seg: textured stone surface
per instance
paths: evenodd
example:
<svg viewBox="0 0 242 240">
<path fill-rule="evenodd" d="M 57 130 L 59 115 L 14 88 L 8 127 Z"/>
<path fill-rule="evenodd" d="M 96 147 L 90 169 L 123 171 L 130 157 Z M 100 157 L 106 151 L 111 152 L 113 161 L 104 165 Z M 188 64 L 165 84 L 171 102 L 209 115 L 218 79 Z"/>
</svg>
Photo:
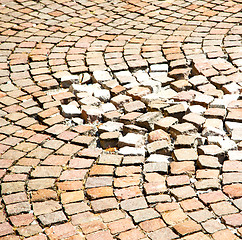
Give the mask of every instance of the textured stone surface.
<svg viewBox="0 0 242 240">
<path fill-rule="evenodd" d="M 40 240 L 54 239 L 107 240 L 115 239 L 126 240 L 163 240 L 179 239 L 186 240 L 199 239 L 208 240 L 239 239 L 242 233 L 241 226 L 242 193 L 241 172 L 242 148 L 242 110 L 241 13 L 241 0 L 222 1 L 146 1 L 142 0 L 92 1 L 57 1 L 53 0 L 25 1 L 2 0 L 0 8 L 0 157 L 0 238 Z"/>
</svg>

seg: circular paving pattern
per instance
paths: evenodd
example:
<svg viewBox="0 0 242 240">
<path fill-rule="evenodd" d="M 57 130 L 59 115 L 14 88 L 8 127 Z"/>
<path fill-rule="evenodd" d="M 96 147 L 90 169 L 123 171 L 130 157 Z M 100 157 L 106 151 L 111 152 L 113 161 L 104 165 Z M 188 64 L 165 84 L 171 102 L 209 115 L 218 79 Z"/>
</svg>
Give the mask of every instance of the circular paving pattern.
<svg viewBox="0 0 242 240">
<path fill-rule="evenodd" d="M 1 0 L 0 11 L 0 177 L 1 184 L 0 205 L 0 239 L 23 239 L 40 240 L 55 239 L 108 240 L 112 239 L 127 240 L 149 240 L 194 239 L 209 240 L 240 239 L 242 235 L 242 104 L 241 96 L 242 88 L 242 7 L 241 0 L 228 1 L 218 0 L 169 0 L 165 1 L 137 0 L 49 0 L 31 1 L 25 0 L 11 1 Z"/>
</svg>

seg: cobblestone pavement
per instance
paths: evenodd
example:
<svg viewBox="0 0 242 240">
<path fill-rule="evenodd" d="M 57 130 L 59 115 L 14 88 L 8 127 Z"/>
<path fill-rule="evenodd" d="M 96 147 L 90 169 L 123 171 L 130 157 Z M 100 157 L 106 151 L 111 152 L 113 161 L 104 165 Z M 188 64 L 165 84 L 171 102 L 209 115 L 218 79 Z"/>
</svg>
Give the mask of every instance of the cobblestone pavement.
<svg viewBox="0 0 242 240">
<path fill-rule="evenodd" d="M 240 239 L 242 235 L 242 103 L 241 95 L 242 79 L 242 0 L 166 0 L 38 0 L 1 0 L 0 13 L 0 177 L 1 184 L 0 205 L 0 240 L 26 239 L 35 240 L 59 239 L 104 240 L 116 239 L 123 240 L 169 240 L 174 239 L 193 240 L 231 240 Z"/>
</svg>

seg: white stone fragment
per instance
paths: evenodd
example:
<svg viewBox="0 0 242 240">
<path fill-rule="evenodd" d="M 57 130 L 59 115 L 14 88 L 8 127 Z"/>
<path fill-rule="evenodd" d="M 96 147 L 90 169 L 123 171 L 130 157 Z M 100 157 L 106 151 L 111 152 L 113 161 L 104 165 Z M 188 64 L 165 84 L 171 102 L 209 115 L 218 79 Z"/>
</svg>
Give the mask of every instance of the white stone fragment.
<svg viewBox="0 0 242 240">
<path fill-rule="evenodd" d="M 103 89 L 96 89 L 94 92 L 94 96 L 99 99 L 99 100 L 103 102 L 107 102 L 109 101 L 111 96 L 110 97 L 110 93 L 109 90 Z"/>
<path fill-rule="evenodd" d="M 161 90 L 161 83 L 160 83 L 157 81 L 152 80 L 149 80 L 142 82 L 142 86 L 149 87 L 151 89 L 152 93 L 159 93 Z"/>
<path fill-rule="evenodd" d="M 119 154 L 127 156 L 128 155 L 138 156 L 137 155 L 145 156 L 146 151 L 144 147 L 137 148 L 133 147 L 125 146 L 127 147 L 120 148 L 118 152 L 119 152 Z"/>
<path fill-rule="evenodd" d="M 100 82 L 112 80 L 112 77 L 108 71 L 96 70 L 98 71 L 94 71 L 93 73 L 93 77 L 96 82 Z"/>
<path fill-rule="evenodd" d="M 206 108 L 200 105 L 193 105 L 189 107 L 190 112 L 195 113 L 201 115 L 206 111 Z"/>
<path fill-rule="evenodd" d="M 150 71 L 153 72 L 168 72 L 168 64 L 154 64 L 150 66 Z"/>
<path fill-rule="evenodd" d="M 237 84 L 238 83 L 233 82 L 225 85 L 223 85 L 223 88 L 222 88 L 225 93 L 236 94 L 238 94 L 240 92 L 241 88 L 242 87 Z"/>
<path fill-rule="evenodd" d="M 148 94 L 144 96 L 142 96 L 141 101 L 145 103 L 146 104 L 147 104 L 153 101 L 160 100 L 165 100 L 162 96 L 161 94 L 153 93 L 149 94 Z"/>
<path fill-rule="evenodd" d="M 75 94 L 79 93 L 84 92 L 88 93 L 90 96 L 93 95 L 94 88 L 91 87 L 87 85 L 77 84 L 72 84 L 69 88 L 70 91 Z"/>
<path fill-rule="evenodd" d="M 229 160 L 235 160 L 242 161 L 242 151 L 236 150 L 230 150 L 232 151 L 228 151 L 228 154 Z"/>
<path fill-rule="evenodd" d="M 170 163 L 172 159 L 170 156 L 163 155 L 159 154 L 151 154 L 146 160 L 146 162 L 161 162 Z"/>
<path fill-rule="evenodd" d="M 225 103 L 226 109 L 227 107 L 230 103 L 239 99 L 240 95 L 238 94 L 226 94 L 223 96 L 223 100 Z"/>
<path fill-rule="evenodd" d="M 77 84 L 80 82 L 80 79 L 78 75 L 65 75 L 61 77 L 61 83 L 62 87 L 67 88 L 72 84 L 74 83 Z"/>
<path fill-rule="evenodd" d="M 61 110 L 64 117 L 77 117 L 81 116 L 81 111 L 77 106 L 73 105 L 61 105 Z"/>
<path fill-rule="evenodd" d="M 99 132 L 111 132 L 122 131 L 123 127 L 124 124 L 122 123 L 109 121 L 103 124 L 99 127 Z"/>
<path fill-rule="evenodd" d="M 134 75 L 139 83 L 143 83 L 145 81 L 150 80 L 149 74 L 146 72 L 142 70 L 138 70 L 138 71 L 134 73 Z"/>
<path fill-rule="evenodd" d="M 225 109 L 226 108 L 226 104 L 224 100 L 224 99 L 217 98 L 215 99 L 214 99 L 212 103 L 209 104 L 210 108 L 220 108 Z"/>
<path fill-rule="evenodd" d="M 234 129 L 238 129 L 241 128 L 242 130 L 242 123 L 236 122 L 225 121 L 225 127 L 228 132 L 232 132 Z"/>
<path fill-rule="evenodd" d="M 222 149 L 223 150 L 227 152 L 227 151 L 232 150 L 237 150 L 237 146 L 235 142 L 234 141 L 229 139 L 230 138 L 225 138 L 227 139 L 221 139 L 218 143 L 218 144 Z"/>
<path fill-rule="evenodd" d="M 101 107 L 104 113 L 117 110 L 115 106 L 111 103 L 105 103 L 101 105 Z"/>
<path fill-rule="evenodd" d="M 206 137 L 211 136 L 222 136 L 222 137 L 226 135 L 226 134 L 223 130 L 210 126 L 208 126 L 204 128 L 202 132 L 202 136 Z"/>
<path fill-rule="evenodd" d="M 242 128 L 237 128 L 233 130 L 232 133 L 231 139 L 237 142 L 242 141 Z"/>
<path fill-rule="evenodd" d="M 140 147 L 144 145 L 144 136 L 140 134 L 128 133 L 124 136 L 120 136 L 118 146 L 121 147 L 127 146 L 134 147 Z"/>
</svg>

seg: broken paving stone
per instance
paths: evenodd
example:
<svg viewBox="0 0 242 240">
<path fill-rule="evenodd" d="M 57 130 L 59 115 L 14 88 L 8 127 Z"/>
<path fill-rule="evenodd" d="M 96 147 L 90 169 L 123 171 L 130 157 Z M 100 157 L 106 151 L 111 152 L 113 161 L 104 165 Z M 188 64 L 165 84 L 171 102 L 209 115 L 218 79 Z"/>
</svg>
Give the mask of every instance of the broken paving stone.
<svg viewBox="0 0 242 240">
<path fill-rule="evenodd" d="M 115 106 L 111 103 L 105 103 L 101 105 L 101 107 L 104 113 L 115 111 L 117 110 Z"/>
<path fill-rule="evenodd" d="M 144 112 L 146 107 L 146 105 L 142 102 L 138 100 L 130 102 L 129 103 L 125 103 L 123 106 L 126 113 L 132 112 L 135 111 L 140 112 Z"/>
<path fill-rule="evenodd" d="M 196 161 L 198 157 L 197 151 L 195 149 L 191 148 L 183 148 L 179 149 L 175 149 L 173 152 L 173 155 L 176 161 Z"/>
<path fill-rule="evenodd" d="M 191 123 L 196 127 L 199 129 L 201 129 L 203 124 L 204 123 L 206 119 L 202 116 L 198 115 L 200 114 L 192 113 L 190 113 L 186 115 L 183 118 L 184 121 Z"/>
<path fill-rule="evenodd" d="M 67 74 L 69 75 L 65 75 L 61 77 L 61 81 L 60 82 L 62 87 L 65 88 L 69 88 L 71 84 L 76 83 L 74 84 L 78 84 L 80 81 L 80 79 L 78 75 L 71 75 Z"/>
<path fill-rule="evenodd" d="M 102 119 L 102 114 L 103 114 L 102 110 L 96 107 L 92 106 L 82 106 L 82 113 L 81 115 L 83 119 L 84 119 L 86 123 L 92 123 L 98 121 L 99 123 Z"/>
<path fill-rule="evenodd" d="M 80 117 L 81 115 L 81 110 L 77 107 L 74 105 L 68 104 L 70 105 L 61 105 L 62 113 L 63 116 L 69 118 L 76 117 Z"/>
<path fill-rule="evenodd" d="M 187 81 L 193 85 L 191 86 L 197 87 L 195 86 L 203 85 L 208 83 L 208 80 L 205 76 L 201 75 L 197 75 L 192 77 Z"/>
<path fill-rule="evenodd" d="M 143 135 L 139 134 L 129 133 L 124 136 L 119 137 L 119 139 L 118 146 L 121 147 L 129 146 L 130 147 L 134 147 L 136 148 L 141 147 L 143 146 L 145 142 L 144 143 L 144 139 Z"/>
<path fill-rule="evenodd" d="M 147 149 L 150 154 L 154 153 L 161 154 L 166 154 L 164 155 L 168 154 L 169 155 L 171 153 L 172 149 L 171 145 L 165 140 L 161 140 L 163 141 L 155 141 L 146 145 Z"/>
<path fill-rule="evenodd" d="M 204 180 L 200 180 L 196 182 L 195 183 L 195 188 L 198 190 L 216 189 L 219 189 L 220 187 L 219 180 L 217 179 L 202 179 Z"/>
<path fill-rule="evenodd" d="M 221 165 L 220 164 L 217 157 L 210 156 L 206 155 L 201 155 L 198 157 L 197 164 L 199 168 L 213 168 L 217 169 L 220 168 Z"/>
<path fill-rule="evenodd" d="M 189 135 L 193 134 L 197 132 L 197 129 L 193 124 L 189 123 L 183 123 L 179 124 L 173 125 L 170 127 L 170 134 L 175 138 L 179 135 Z"/>
<path fill-rule="evenodd" d="M 209 127 L 204 127 L 203 131 L 202 132 L 202 136 L 205 137 L 216 136 L 223 137 L 227 134 L 222 130 L 211 126 L 207 126 Z"/>
<path fill-rule="evenodd" d="M 108 132 L 119 132 L 123 130 L 123 126 L 124 124 L 122 123 L 109 121 L 105 123 L 101 125 L 100 125 L 98 129 L 99 133 Z"/>
<path fill-rule="evenodd" d="M 177 92 L 188 90 L 193 86 L 188 82 L 190 81 L 184 80 L 176 80 L 178 81 L 173 81 L 171 84 L 171 88 L 175 90 Z"/>
<path fill-rule="evenodd" d="M 204 113 L 204 117 L 209 118 L 216 118 L 224 120 L 223 119 L 225 118 L 226 114 L 226 110 L 221 108 L 208 108 Z"/>
<path fill-rule="evenodd" d="M 97 98 L 92 96 L 88 96 L 83 98 L 82 98 L 78 100 L 78 102 L 80 105 L 95 106 L 97 107 L 101 105 L 101 101 Z"/>
<path fill-rule="evenodd" d="M 141 99 L 143 96 L 151 93 L 151 90 L 147 87 L 135 86 L 137 87 L 134 87 L 131 89 L 127 91 L 128 96 L 130 96 L 135 100 L 141 100 Z"/>
<path fill-rule="evenodd" d="M 180 119 L 185 115 L 187 109 L 188 108 L 183 105 L 185 104 L 175 104 L 175 105 L 168 107 L 164 109 L 165 115 L 166 116 L 170 116 Z"/>
<path fill-rule="evenodd" d="M 109 101 L 111 96 L 110 97 L 110 93 L 109 90 L 103 89 L 96 89 L 94 92 L 94 97 L 95 97 L 101 101 L 101 102 L 105 102 L 105 103 Z"/>
<path fill-rule="evenodd" d="M 206 119 L 204 125 L 203 123 L 203 128 L 216 128 L 221 130 L 222 132 L 223 130 L 223 121 L 220 119 L 216 119 L 210 118 L 212 119 Z"/>
<path fill-rule="evenodd" d="M 155 130 L 160 129 L 165 130 L 163 131 L 168 131 L 171 126 L 178 123 L 178 119 L 173 117 L 166 117 L 162 118 L 156 122 L 154 124 L 154 128 Z"/>
<path fill-rule="evenodd" d="M 162 130 L 162 129 L 159 129 L 155 130 L 149 133 L 148 136 L 148 142 L 153 142 L 159 140 L 165 140 L 169 142 L 171 141 L 170 138 L 169 134 Z"/>
<path fill-rule="evenodd" d="M 140 156 L 145 156 L 146 151 L 144 147 L 140 147 L 138 148 L 126 146 L 121 148 L 120 148 L 118 152 L 119 152 L 119 154 L 126 156 L 133 156 L 131 155 L 137 156 L 135 155 Z"/>
<path fill-rule="evenodd" d="M 204 146 L 199 146 L 198 149 L 198 154 L 201 155 L 208 155 L 216 157 L 219 159 L 219 162 L 223 161 L 225 157 L 224 151 L 218 146 L 216 145 L 202 145 Z"/>
<path fill-rule="evenodd" d="M 197 94 L 195 98 L 192 100 L 192 104 L 195 105 L 200 105 L 204 107 L 207 107 L 214 99 L 214 97 L 208 95 L 202 94 Z"/>
<path fill-rule="evenodd" d="M 168 171 L 168 163 L 164 162 L 151 162 L 149 163 L 145 163 L 144 166 L 144 170 L 145 174 L 147 171 L 147 173 L 152 172 L 158 172 L 167 173 Z"/>
<path fill-rule="evenodd" d="M 130 124 L 128 125 L 124 125 L 123 128 L 123 132 L 124 134 L 131 133 L 144 135 L 149 131 L 145 128 L 142 128 L 135 125 Z"/>
<path fill-rule="evenodd" d="M 117 108 L 121 108 L 125 103 L 128 103 L 132 101 L 132 97 L 124 95 L 120 95 L 122 94 L 116 96 L 112 98 L 110 99 L 112 100 L 110 100 L 112 104 L 114 104 Z"/>
<path fill-rule="evenodd" d="M 233 151 L 228 151 L 228 159 L 231 160 L 237 160 L 241 161 L 242 159 L 242 151 L 240 150 L 231 150 Z"/>
<path fill-rule="evenodd" d="M 146 160 L 147 163 L 151 162 L 160 163 L 160 162 L 169 163 L 172 161 L 172 158 L 169 156 L 158 154 L 151 154 Z"/>
<path fill-rule="evenodd" d="M 105 148 L 110 148 L 117 147 L 119 142 L 119 140 L 120 132 L 105 132 L 101 134 L 100 134 L 99 138 L 100 140 L 100 144 L 102 148 L 107 149 Z"/>
<path fill-rule="evenodd" d="M 141 127 L 143 127 L 151 131 L 152 130 L 154 129 L 154 123 L 158 121 L 161 117 L 162 119 L 162 114 L 159 112 L 150 112 L 146 113 L 140 116 L 136 119 L 136 124 Z"/>
<path fill-rule="evenodd" d="M 175 143 L 175 147 L 184 148 L 196 147 L 200 141 L 199 141 L 198 137 L 199 139 L 198 135 L 178 135 L 176 139 L 174 145 Z"/>
<path fill-rule="evenodd" d="M 104 82 L 112 80 L 112 78 L 109 72 L 108 71 L 104 71 L 98 70 L 96 71 L 94 71 L 93 74 L 94 81 L 101 83 Z"/>
</svg>

